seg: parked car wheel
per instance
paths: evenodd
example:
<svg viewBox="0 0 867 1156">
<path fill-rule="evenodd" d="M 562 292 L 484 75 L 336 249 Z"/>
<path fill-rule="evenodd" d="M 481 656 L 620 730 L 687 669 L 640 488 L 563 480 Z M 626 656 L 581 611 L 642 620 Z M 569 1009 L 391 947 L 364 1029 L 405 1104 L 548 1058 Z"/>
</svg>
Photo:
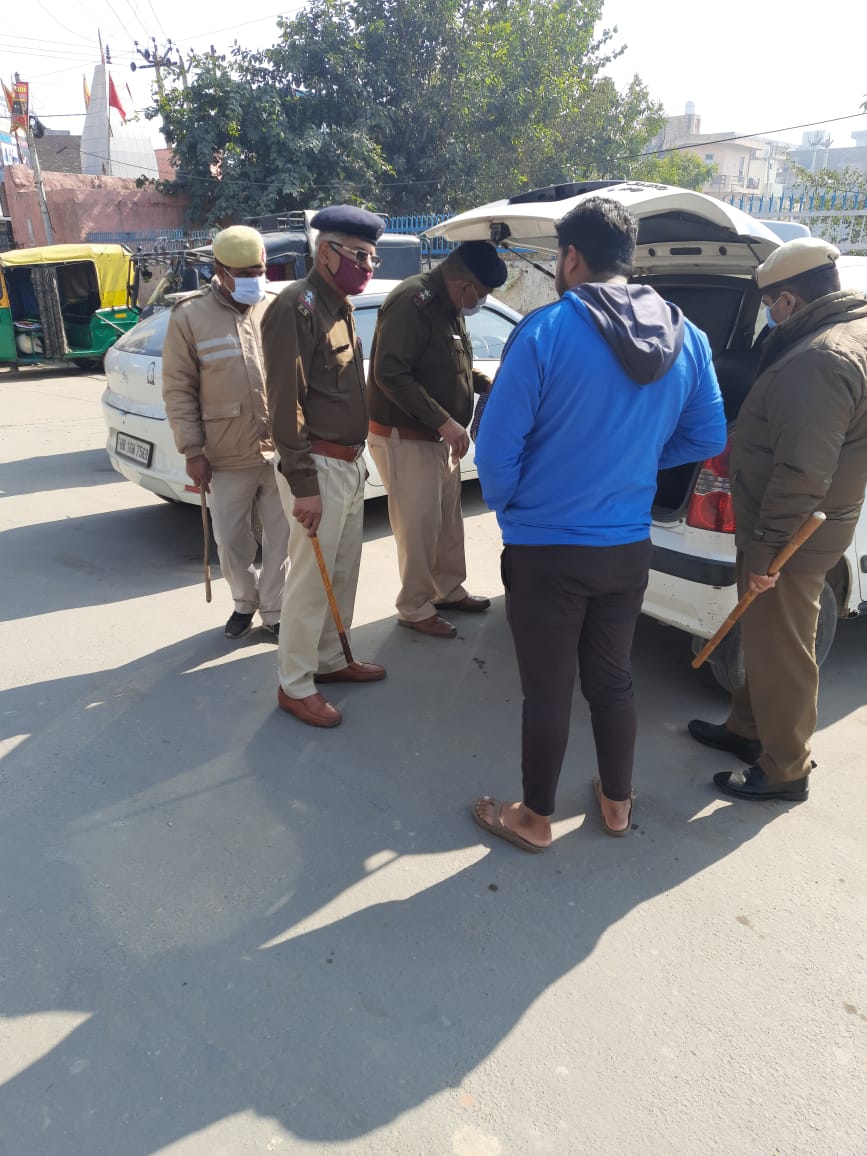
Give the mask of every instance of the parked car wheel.
<svg viewBox="0 0 867 1156">
<path fill-rule="evenodd" d="M 723 640 L 706 662 L 717 683 L 729 693 L 740 688 L 745 681 L 745 673 L 740 623 Z M 835 636 L 839 614 L 836 596 L 830 584 L 826 580 L 821 595 L 816 640 L 816 663 L 821 667 L 829 653 Z M 697 654 L 707 640 L 699 637 L 692 637 L 693 654 Z"/>
</svg>

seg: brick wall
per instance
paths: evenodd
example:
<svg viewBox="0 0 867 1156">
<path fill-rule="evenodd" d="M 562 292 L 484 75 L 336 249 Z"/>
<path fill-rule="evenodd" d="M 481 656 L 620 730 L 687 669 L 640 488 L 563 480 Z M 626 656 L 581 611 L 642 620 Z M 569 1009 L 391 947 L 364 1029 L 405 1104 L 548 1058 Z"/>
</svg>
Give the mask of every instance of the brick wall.
<svg viewBox="0 0 867 1156">
<path fill-rule="evenodd" d="M 187 201 L 182 197 L 169 197 L 150 188 L 137 188 L 134 180 L 125 178 L 67 174 L 43 171 L 43 181 L 55 243 L 78 243 L 94 232 L 138 232 L 157 231 L 183 227 Z M 4 194 L 17 247 L 32 247 L 47 243 L 33 172 L 28 166 L 11 165 L 4 168 Z"/>
</svg>

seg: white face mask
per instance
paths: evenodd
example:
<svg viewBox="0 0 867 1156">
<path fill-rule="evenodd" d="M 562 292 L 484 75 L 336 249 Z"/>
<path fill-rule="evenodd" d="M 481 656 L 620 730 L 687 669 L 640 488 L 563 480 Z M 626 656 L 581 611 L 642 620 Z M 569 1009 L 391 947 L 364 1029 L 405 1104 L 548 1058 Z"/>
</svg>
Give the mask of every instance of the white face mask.
<svg viewBox="0 0 867 1156">
<path fill-rule="evenodd" d="M 232 298 L 239 304 L 246 305 L 253 305 L 262 301 L 265 296 L 266 276 L 262 275 L 257 277 L 234 277 L 234 287 L 231 291 Z"/>
<path fill-rule="evenodd" d="M 487 293 L 485 296 L 478 298 L 476 304 L 471 308 L 462 308 L 460 312 L 462 317 L 470 317 L 480 312 L 487 300 Z"/>
</svg>

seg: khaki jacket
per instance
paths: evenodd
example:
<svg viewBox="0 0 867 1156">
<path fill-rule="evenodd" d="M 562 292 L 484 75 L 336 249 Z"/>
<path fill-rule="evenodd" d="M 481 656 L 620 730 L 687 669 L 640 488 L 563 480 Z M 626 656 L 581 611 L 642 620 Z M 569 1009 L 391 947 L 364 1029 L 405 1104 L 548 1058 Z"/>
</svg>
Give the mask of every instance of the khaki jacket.
<svg viewBox="0 0 867 1156">
<path fill-rule="evenodd" d="M 380 309 L 372 345 L 368 376 L 368 402 L 371 419 L 382 424 L 423 430 L 436 431 L 450 418 L 467 427 L 473 414 L 474 392 L 488 393 L 491 379 L 473 369 L 473 351 L 464 321 L 452 305 L 441 269 L 437 268 L 430 272 L 411 276 L 391 291 Z"/>
<path fill-rule="evenodd" d="M 239 469 L 259 465 L 273 456 L 273 445 L 269 436 L 264 364 L 259 328 L 273 297 L 240 312 L 231 306 L 213 284 L 174 305 L 164 345 L 162 366 L 163 396 L 168 418 L 178 450 L 188 458 L 205 453 L 213 469 Z"/>
<path fill-rule="evenodd" d="M 730 472 L 736 522 L 736 545 L 744 552 L 748 572 L 765 574 L 773 558 L 814 510 L 822 510 L 828 519 L 786 565 L 793 572 L 827 572 L 850 544 L 867 487 L 867 297 L 847 289 L 821 297 L 769 333 L 763 350 L 757 378 L 741 408 L 733 439 Z"/>
</svg>

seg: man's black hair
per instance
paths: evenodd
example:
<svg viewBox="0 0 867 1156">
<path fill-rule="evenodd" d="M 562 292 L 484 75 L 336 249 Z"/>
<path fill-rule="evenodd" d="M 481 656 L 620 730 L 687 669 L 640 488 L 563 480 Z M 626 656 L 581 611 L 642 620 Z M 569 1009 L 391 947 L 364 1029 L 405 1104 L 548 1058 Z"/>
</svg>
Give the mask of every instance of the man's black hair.
<svg viewBox="0 0 867 1156">
<path fill-rule="evenodd" d="M 625 207 L 613 199 L 601 197 L 592 197 L 582 202 L 564 217 L 556 226 L 559 248 L 564 250 L 571 245 L 582 254 L 590 270 L 596 274 L 613 274 L 629 276 L 632 272 L 637 234 L 637 220 Z"/>
<path fill-rule="evenodd" d="M 789 292 L 798 297 L 806 303 L 810 303 L 822 297 L 839 290 L 841 286 L 838 270 L 836 264 L 830 264 L 803 274 L 788 281 L 778 283 L 763 291 L 763 295 L 768 295 L 772 293 L 777 296 L 782 292 Z"/>
</svg>

